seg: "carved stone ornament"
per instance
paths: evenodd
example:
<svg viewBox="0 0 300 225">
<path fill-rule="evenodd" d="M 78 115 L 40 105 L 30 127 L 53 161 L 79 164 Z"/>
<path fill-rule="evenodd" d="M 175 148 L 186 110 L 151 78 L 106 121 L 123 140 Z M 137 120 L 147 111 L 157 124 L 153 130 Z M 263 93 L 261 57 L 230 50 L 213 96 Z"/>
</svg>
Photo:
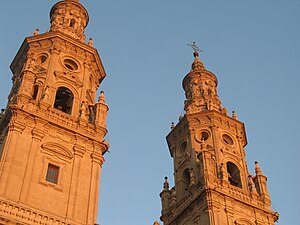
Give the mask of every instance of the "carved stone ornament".
<svg viewBox="0 0 300 225">
<path fill-rule="evenodd" d="M 76 85 L 76 87 L 82 87 L 83 85 L 79 78 L 75 73 L 70 72 L 66 73 L 68 72 L 59 71 L 55 71 L 54 74 L 57 79 L 61 79 L 65 81 L 70 82 Z"/>
<path fill-rule="evenodd" d="M 71 151 L 65 147 L 57 143 L 51 142 L 50 143 L 46 143 L 42 145 L 43 152 L 50 155 L 55 156 L 64 161 L 68 161 L 72 159 L 73 158 L 73 154 L 72 151 Z"/>
<path fill-rule="evenodd" d="M 250 221 L 246 219 L 242 218 L 237 220 L 233 223 L 236 225 L 253 225 L 255 224 Z"/>
</svg>

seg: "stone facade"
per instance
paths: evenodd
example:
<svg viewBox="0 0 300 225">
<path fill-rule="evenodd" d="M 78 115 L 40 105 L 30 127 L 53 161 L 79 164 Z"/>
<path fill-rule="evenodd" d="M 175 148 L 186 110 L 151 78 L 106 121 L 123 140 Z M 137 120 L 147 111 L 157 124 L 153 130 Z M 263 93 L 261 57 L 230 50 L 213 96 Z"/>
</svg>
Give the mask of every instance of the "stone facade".
<svg viewBox="0 0 300 225">
<path fill-rule="evenodd" d="M 51 26 L 50 31 L 40 35 L 37 29 L 32 36 L 26 38 L 13 61 L 11 67 L 13 84 L 5 111 L 1 112 L 0 129 L 0 224 L 58 224 L 91 225 L 96 223 L 101 166 L 104 162 L 103 156 L 110 146 L 104 139 L 107 132 L 106 125 L 106 116 L 108 109 L 103 91 L 96 102 L 96 93 L 102 80 L 106 75 L 101 60 L 97 51 L 92 45 L 91 38 L 86 44 L 84 31 L 89 19 L 87 11 L 77 0 L 64 0 L 54 5 L 50 12 Z"/>
<path fill-rule="evenodd" d="M 215 75 L 206 69 L 195 51 L 194 58 L 191 71 L 183 78 L 183 87 L 186 95 L 185 108 L 186 114 L 180 118 L 177 124 L 172 124 L 172 130 L 167 136 L 167 142 L 174 165 L 174 172 L 175 186 L 170 189 L 167 176 L 165 180 L 163 190 L 160 194 L 162 205 L 161 219 L 165 225 L 272 225 L 278 220 L 278 214 L 270 210 L 271 203 L 266 184 L 267 178 L 263 175 L 257 161 L 255 175 L 251 175 L 248 171 L 244 148 L 247 144 L 247 141 L 244 124 L 238 120 L 234 112 L 229 117 L 226 108 L 222 108 L 217 92 L 217 79 Z"/>
<path fill-rule="evenodd" d="M 25 39 L 11 65 L 13 83 L 6 109 L 0 113 L 0 225 L 32 225 L 36 224 L 53 225 L 92 225 L 96 223 L 101 168 L 104 161 L 103 156 L 110 146 L 105 140 L 106 130 L 106 117 L 108 109 L 103 91 L 96 102 L 96 92 L 106 75 L 99 55 L 90 38 L 87 42 L 84 31 L 89 21 L 88 13 L 78 0 L 63 0 L 54 5 L 50 12 L 50 31 L 40 34 L 38 28 L 32 36 Z M 248 172 L 244 148 L 247 142 L 244 124 L 238 120 L 235 112 L 230 118 L 226 109 L 222 107 L 217 92 L 218 78 L 211 72 L 207 71 L 195 51 L 191 70 L 182 81 L 186 99 L 183 105 L 186 113 L 172 129 L 167 138 L 170 153 L 174 161 L 174 170 L 175 186 L 170 189 L 167 177 L 161 194 L 162 210 L 161 220 L 166 225 L 273 225 L 279 215 L 270 209 L 271 203 L 266 184 L 267 180 L 256 161 L 255 176 Z"/>
</svg>

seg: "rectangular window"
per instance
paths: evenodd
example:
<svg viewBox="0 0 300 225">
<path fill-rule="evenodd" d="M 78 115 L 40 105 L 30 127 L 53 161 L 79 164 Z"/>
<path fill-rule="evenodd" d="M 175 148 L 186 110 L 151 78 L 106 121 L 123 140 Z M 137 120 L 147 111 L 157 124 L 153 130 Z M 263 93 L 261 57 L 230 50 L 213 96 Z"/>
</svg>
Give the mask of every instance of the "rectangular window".
<svg viewBox="0 0 300 225">
<path fill-rule="evenodd" d="M 59 167 L 55 165 L 49 163 L 48 166 L 48 168 L 46 176 L 46 181 L 56 184 L 58 183 L 59 169 Z"/>
</svg>

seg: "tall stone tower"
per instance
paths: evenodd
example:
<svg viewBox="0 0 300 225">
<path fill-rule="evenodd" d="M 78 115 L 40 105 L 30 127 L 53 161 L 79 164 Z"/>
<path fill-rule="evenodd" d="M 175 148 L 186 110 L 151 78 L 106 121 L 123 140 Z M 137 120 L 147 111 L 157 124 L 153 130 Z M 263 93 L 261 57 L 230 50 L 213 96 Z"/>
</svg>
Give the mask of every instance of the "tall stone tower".
<svg viewBox="0 0 300 225">
<path fill-rule="evenodd" d="M 1 112 L 0 133 L 0 224 L 37 224 L 54 225 L 58 224 L 93 225 L 96 221 L 101 167 L 104 161 L 103 156 L 110 146 L 104 139 L 107 132 L 106 127 L 106 116 L 108 109 L 103 92 L 101 92 L 98 101 L 95 100 L 97 91 L 101 82 L 106 75 L 100 58 L 90 39 L 86 45 L 84 32 L 89 20 L 87 10 L 76 0 L 65 0 L 59 2 L 52 7 L 50 14 L 51 26 L 48 32 L 40 34 L 37 29 L 32 37 L 26 37 L 11 65 L 13 85 L 9 95 L 6 110 Z"/>
<path fill-rule="evenodd" d="M 163 190 L 160 194 L 162 205 L 162 212 L 161 219 L 165 225 L 272 225 L 278 218 L 278 214 L 272 211 L 270 207 L 271 203 L 266 184 L 267 178 L 263 175 L 256 161 L 255 177 L 248 172 L 244 148 L 247 142 L 244 124 L 238 120 L 236 114 L 232 112 L 232 117 L 228 116 L 227 110 L 222 108 L 217 92 L 217 79 L 215 75 L 206 69 L 195 51 L 191 70 L 183 80 L 183 88 L 185 92 L 185 114 L 176 125 L 172 124 L 172 130 L 167 136 L 167 142 L 174 165 L 175 187 L 170 189 L 167 177 L 165 179 Z"/>
</svg>

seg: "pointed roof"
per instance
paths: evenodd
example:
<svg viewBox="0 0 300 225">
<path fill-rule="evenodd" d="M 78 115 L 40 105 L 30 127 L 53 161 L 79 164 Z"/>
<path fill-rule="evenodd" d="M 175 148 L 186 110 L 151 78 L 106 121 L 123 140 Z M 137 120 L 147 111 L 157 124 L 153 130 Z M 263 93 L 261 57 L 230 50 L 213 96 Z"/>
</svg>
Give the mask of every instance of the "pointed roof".
<svg viewBox="0 0 300 225">
<path fill-rule="evenodd" d="M 192 64 L 192 70 L 195 71 L 200 71 L 205 70 L 204 64 L 202 62 L 199 58 L 199 54 L 196 50 L 193 54 L 195 58 L 193 63 Z"/>
</svg>

